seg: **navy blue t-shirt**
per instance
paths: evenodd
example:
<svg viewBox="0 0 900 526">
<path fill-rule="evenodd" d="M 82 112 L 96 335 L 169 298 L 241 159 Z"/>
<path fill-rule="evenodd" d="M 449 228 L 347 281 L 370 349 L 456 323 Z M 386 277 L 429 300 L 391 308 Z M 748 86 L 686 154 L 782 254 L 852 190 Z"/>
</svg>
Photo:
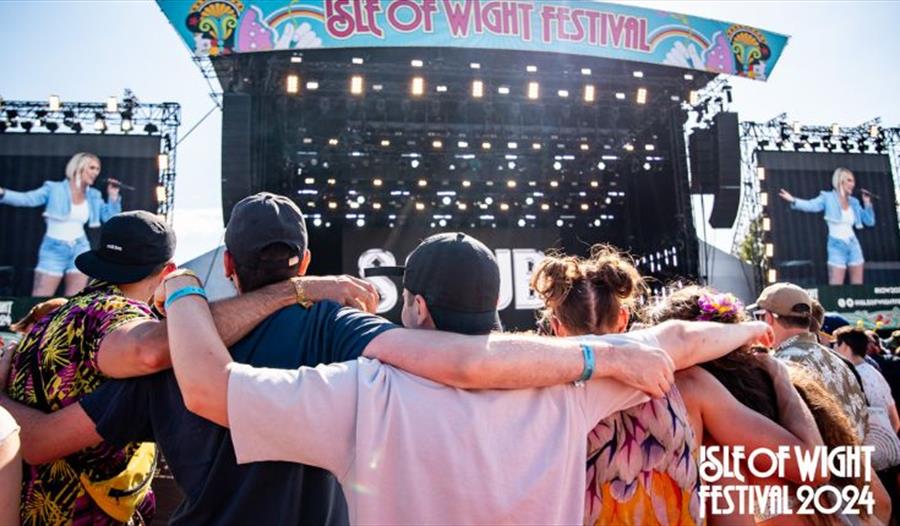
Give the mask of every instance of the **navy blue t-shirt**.
<svg viewBox="0 0 900 526">
<path fill-rule="evenodd" d="M 185 406 L 173 372 L 169 371 L 134 379 L 110 381 L 80 402 L 105 441 L 115 444 L 152 440 L 158 444 L 185 498 L 173 516 L 170 524 L 349 524 L 346 505 L 339 483 L 330 473 L 319 468 L 284 462 L 265 462 L 237 465 L 230 434 L 227 429 L 189 412 Z M 382 318 L 327 302 L 319 302 L 309 309 L 294 305 L 273 314 L 230 350 L 235 361 L 260 367 L 291 368 L 352 360 L 358 357 L 374 337 L 396 326 Z"/>
</svg>

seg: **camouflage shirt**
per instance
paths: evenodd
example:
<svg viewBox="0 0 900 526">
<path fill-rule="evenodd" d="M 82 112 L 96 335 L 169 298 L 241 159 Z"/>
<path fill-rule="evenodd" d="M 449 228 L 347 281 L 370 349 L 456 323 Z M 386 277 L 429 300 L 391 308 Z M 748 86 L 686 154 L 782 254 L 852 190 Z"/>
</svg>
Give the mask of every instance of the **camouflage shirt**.
<svg viewBox="0 0 900 526">
<path fill-rule="evenodd" d="M 866 396 L 860 383 L 853 372 L 853 366 L 833 351 L 819 344 L 812 333 L 802 333 L 786 340 L 776 347 L 774 356 L 785 361 L 797 364 L 817 377 L 827 390 L 833 394 L 851 421 L 860 441 L 864 442 L 867 429 L 868 415 Z"/>
</svg>

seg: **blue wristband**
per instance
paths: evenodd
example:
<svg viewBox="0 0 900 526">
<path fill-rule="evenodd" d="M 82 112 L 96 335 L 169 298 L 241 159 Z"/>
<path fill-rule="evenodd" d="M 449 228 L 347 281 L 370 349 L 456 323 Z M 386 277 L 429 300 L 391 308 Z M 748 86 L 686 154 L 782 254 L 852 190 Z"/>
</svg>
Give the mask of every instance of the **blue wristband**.
<svg viewBox="0 0 900 526">
<path fill-rule="evenodd" d="M 585 344 L 581 344 L 584 362 L 584 368 L 581 377 L 577 380 L 576 384 L 582 384 L 588 380 L 590 380 L 595 370 L 595 357 L 593 348 L 589 345 Z"/>
<path fill-rule="evenodd" d="M 188 286 L 177 290 L 168 296 L 164 304 L 165 310 L 168 310 L 171 304 L 184 297 L 192 295 L 198 295 L 207 300 L 207 296 L 205 291 L 203 288 L 195 286 Z"/>
</svg>

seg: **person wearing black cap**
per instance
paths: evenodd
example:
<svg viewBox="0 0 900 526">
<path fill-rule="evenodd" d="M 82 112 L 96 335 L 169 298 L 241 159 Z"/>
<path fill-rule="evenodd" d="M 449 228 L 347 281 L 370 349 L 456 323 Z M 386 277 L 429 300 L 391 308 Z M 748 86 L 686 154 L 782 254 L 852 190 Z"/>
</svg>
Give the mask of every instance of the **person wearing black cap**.
<svg viewBox="0 0 900 526">
<path fill-rule="evenodd" d="M 461 334 L 480 335 L 502 330 L 497 307 L 499 298 L 500 278 L 499 268 L 492 252 L 477 239 L 462 233 L 441 233 L 427 238 L 408 256 L 405 267 L 380 268 L 380 275 L 402 275 L 404 302 L 401 317 L 404 326 L 410 328 L 437 329 Z"/>
<path fill-rule="evenodd" d="M 83 517 L 108 517 L 98 523 L 125 522 L 129 517 L 111 515 L 102 497 L 88 498 L 78 476 L 100 481 L 123 471 L 139 443 L 163 436 L 174 440 L 174 431 L 179 431 L 180 448 L 166 449 L 173 441 L 160 440 L 170 463 L 189 461 L 199 466 L 196 446 L 198 423 L 209 424 L 184 410 L 171 372 L 100 385 L 109 377 L 122 378 L 148 374 L 170 366 L 165 323 L 154 319 L 146 302 L 165 275 L 175 269 L 171 261 L 175 245 L 174 233 L 164 221 L 146 212 L 131 212 L 115 216 L 103 226 L 99 249 L 81 255 L 76 261 L 82 271 L 95 279 L 88 288 L 35 327 L 18 348 L 12 366 L 10 398 L 55 413 L 45 414 L 4 398 L 0 402 L 12 412 L 22 427 L 25 461 L 35 465 L 23 491 L 23 521 L 30 522 L 25 510 L 36 505 L 34 499 L 52 499 L 60 508 L 59 522 L 76 521 Z M 226 342 L 236 342 L 273 311 L 296 302 L 335 296 L 355 305 L 368 302 L 374 306 L 375 296 L 369 285 L 351 278 L 283 281 L 283 275 L 277 283 L 239 297 L 215 303 L 216 324 Z M 295 233 L 274 228 L 257 232 L 250 245 L 269 235 L 293 244 L 296 256 L 306 250 L 295 242 L 305 236 L 295 221 Z M 50 461 L 97 444 L 103 445 L 66 458 L 72 470 L 51 469 Z M 153 498 L 144 498 L 137 509 L 112 511 L 129 515 L 136 511 L 148 519 L 153 507 Z M 1 362 L 0 378 L 4 378 L 8 361 Z M 193 482 L 207 484 L 204 478 L 187 479 Z M 220 499 L 221 495 L 214 492 L 209 498 Z M 182 406 L 181 418 L 175 408 Z"/>
</svg>

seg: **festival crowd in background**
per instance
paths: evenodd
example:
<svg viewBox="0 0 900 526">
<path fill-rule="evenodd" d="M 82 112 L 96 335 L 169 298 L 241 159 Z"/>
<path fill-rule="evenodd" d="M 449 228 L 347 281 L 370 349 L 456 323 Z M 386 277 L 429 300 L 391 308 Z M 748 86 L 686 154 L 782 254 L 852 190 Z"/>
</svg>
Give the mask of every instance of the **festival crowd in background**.
<svg viewBox="0 0 900 526">
<path fill-rule="evenodd" d="M 479 241 L 463 233 L 439 233 L 421 242 L 403 266 L 402 328 L 374 314 L 379 298 L 373 285 L 358 278 L 305 276 L 311 258 L 303 214 L 289 198 L 262 192 L 237 203 L 226 229 L 224 269 L 239 293 L 236 297 L 209 303 L 200 279 L 172 263 L 176 237 L 169 224 L 144 211 L 105 216 L 98 248 L 77 253 L 72 270 L 92 278 L 79 293 L 40 304 L 13 328 L 22 340 L 5 344 L 0 370 L 0 524 L 149 524 L 158 505 L 151 480 L 164 460 L 183 496 L 171 524 L 587 524 L 591 525 L 796 524 L 889 524 L 896 509 L 900 452 L 897 400 L 900 395 L 900 333 L 887 340 L 826 312 L 805 290 L 786 282 L 770 285 L 750 307 L 727 292 L 691 284 L 655 298 L 628 256 L 611 246 L 596 246 L 586 258 L 551 252 L 534 270 L 530 284 L 544 304 L 532 333 L 504 333 L 497 311 L 501 277 L 493 253 Z M 871 445 L 877 477 L 818 478 L 811 483 L 872 488 L 876 504 L 871 515 L 701 515 L 699 447 L 712 445 L 761 448 Z M 803 481 L 796 459 L 788 459 L 783 477 L 749 482 L 795 488 Z M 92 217 L 107 205 L 86 196 Z"/>
</svg>

